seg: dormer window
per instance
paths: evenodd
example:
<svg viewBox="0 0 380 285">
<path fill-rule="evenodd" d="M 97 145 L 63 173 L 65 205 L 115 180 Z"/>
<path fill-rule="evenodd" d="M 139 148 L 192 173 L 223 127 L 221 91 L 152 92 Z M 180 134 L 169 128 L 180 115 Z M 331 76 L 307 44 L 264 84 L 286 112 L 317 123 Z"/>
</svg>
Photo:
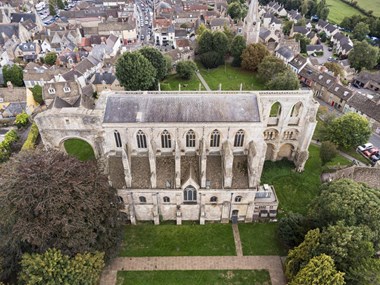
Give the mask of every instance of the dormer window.
<svg viewBox="0 0 380 285">
<path fill-rule="evenodd" d="M 55 89 L 52 87 L 51 86 L 48 90 L 48 93 L 51 94 L 55 94 Z"/>
<path fill-rule="evenodd" d="M 71 91 L 72 90 L 68 87 L 66 85 L 63 89 L 65 93 L 67 93 Z"/>
</svg>

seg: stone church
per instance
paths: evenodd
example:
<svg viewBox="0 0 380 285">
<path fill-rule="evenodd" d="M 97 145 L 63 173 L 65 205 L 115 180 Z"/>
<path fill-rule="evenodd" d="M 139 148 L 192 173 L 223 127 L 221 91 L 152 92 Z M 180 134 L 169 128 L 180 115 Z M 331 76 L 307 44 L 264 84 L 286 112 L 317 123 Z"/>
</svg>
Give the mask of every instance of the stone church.
<svg viewBox="0 0 380 285">
<path fill-rule="evenodd" d="M 164 220 L 173 220 L 180 224 L 185 220 L 199 220 L 201 224 L 212 221 L 227 222 L 231 220 L 249 222 L 262 218 L 276 217 L 278 201 L 273 185 L 260 185 L 260 178 L 265 160 L 289 159 L 294 162 L 297 171 L 302 171 L 308 156 L 308 148 L 315 128 L 318 103 L 314 100 L 311 91 L 262 91 L 162 92 L 158 91 L 112 92 L 103 92 L 92 110 L 83 107 L 53 108 L 37 115 L 35 120 L 39 128 L 44 145 L 48 148 L 63 149 L 63 142 L 68 139 L 79 138 L 89 143 L 113 186 L 118 190 L 119 200 L 127 217 L 131 222 L 151 220 L 156 224 Z"/>
</svg>

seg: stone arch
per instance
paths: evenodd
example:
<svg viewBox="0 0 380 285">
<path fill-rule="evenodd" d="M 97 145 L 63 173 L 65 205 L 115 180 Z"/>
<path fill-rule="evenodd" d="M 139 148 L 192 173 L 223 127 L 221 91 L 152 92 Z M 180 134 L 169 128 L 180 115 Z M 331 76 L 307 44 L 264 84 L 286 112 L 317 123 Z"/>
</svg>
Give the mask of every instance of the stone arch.
<svg viewBox="0 0 380 285">
<path fill-rule="evenodd" d="M 281 146 L 278 152 L 277 157 L 279 159 L 286 158 L 290 160 L 293 158 L 294 149 L 295 149 L 293 145 L 289 143 L 286 143 Z"/>
<path fill-rule="evenodd" d="M 213 147 L 218 148 L 216 147 L 220 148 L 222 144 L 223 140 L 222 132 L 218 129 L 216 128 L 212 130 L 208 135 L 208 143 L 209 147 Z M 218 134 L 219 132 L 219 141 L 218 146 L 212 146 L 212 143 L 211 143 L 213 136 L 217 130 Z"/>
<path fill-rule="evenodd" d="M 299 135 L 299 131 L 297 129 L 293 128 L 289 129 L 288 129 L 283 132 L 282 139 L 285 140 L 297 140 Z"/>
<path fill-rule="evenodd" d="M 280 102 L 277 101 L 275 102 L 271 105 L 269 116 L 270 117 L 278 117 L 276 118 L 280 117 L 282 109 L 282 106 Z"/>
<path fill-rule="evenodd" d="M 149 136 L 147 132 L 142 129 L 138 129 L 133 132 L 133 140 L 136 145 L 137 148 L 142 149 L 147 149 L 149 140 Z M 145 139 L 144 141 L 144 137 L 145 135 Z M 146 146 L 147 147 L 142 147 L 144 146 Z M 141 147 L 139 147 L 140 145 Z"/>
<path fill-rule="evenodd" d="M 269 141 L 277 140 L 279 137 L 279 131 L 277 129 L 273 128 L 269 128 L 267 129 L 263 132 L 264 140 Z"/>
<path fill-rule="evenodd" d="M 293 105 L 293 107 L 291 109 L 290 113 L 290 117 L 300 117 L 302 113 L 303 109 L 303 103 L 300 101 Z"/>
<path fill-rule="evenodd" d="M 74 136 L 66 136 L 62 138 L 59 143 L 59 149 L 69 154 L 65 147 L 65 142 L 72 139 L 79 140 L 80 140 L 86 143 L 91 147 L 94 157 L 97 158 L 99 157 L 99 154 L 92 141 L 90 141 L 87 139 L 82 137 Z"/>
<path fill-rule="evenodd" d="M 275 148 L 274 144 L 268 143 L 267 142 L 267 147 L 265 156 L 265 160 L 273 160 L 275 152 Z"/>
</svg>

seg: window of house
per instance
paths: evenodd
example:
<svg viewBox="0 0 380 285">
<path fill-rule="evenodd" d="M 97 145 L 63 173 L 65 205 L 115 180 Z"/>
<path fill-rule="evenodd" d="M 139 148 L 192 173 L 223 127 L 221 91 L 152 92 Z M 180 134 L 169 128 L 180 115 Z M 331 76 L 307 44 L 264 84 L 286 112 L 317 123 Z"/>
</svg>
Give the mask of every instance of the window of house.
<svg viewBox="0 0 380 285">
<path fill-rule="evenodd" d="M 210 199 L 210 202 L 217 202 L 217 197 L 216 196 L 212 196 Z"/>
<path fill-rule="evenodd" d="M 186 187 L 184 191 L 184 201 L 187 202 L 195 202 L 197 198 L 197 195 L 196 190 L 193 186 L 189 185 L 191 186 Z"/>
<path fill-rule="evenodd" d="M 242 196 L 236 196 L 235 198 L 235 202 L 241 202 L 242 198 Z"/>
<path fill-rule="evenodd" d="M 218 130 L 214 130 L 211 135 L 210 142 L 210 147 L 219 147 L 220 141 L 220 134 Z"/>
<path fill-rule="evenodd" d="M 163 202 L 168 203 L 170 202 L 170 198 L 166 196 L 164 197 L 163 198 Z"/>
<path fill-rule="evenodd" d="M 48 93 L 51 94 L 55 94 L 55 89 L 51 87 L 48 89 Z"/>
<path fill-rule="evenodd" d="M 140 196 L 139 199 L 140 203 L 146 203 L 146 198 L 144 196 Z"/>
<path fill-rule="evenodd" d="M 242 147 L 244 142 L 244 131 L 242 130 L 240 130 L 236 133 L 234 143 L 234 147 Z"/>
<path fill-rule="evenodd" d="M 72 90 L 68 87 L 66 85 L 63 89 L 65 93 L 67 93 L 71 91 Z"/>
<path fill-rule="evenodd" d="M 161 135 L 161 144 L 162 148 L 171 148 L 171 138 L 170 133 L 166 130 L 164 130 Z"/>
<path fill-rule="evenodd" d="M 147 142 L 145 133 L 142 131 L 140 129 L 137 133 L 136 137 L 137 141 L 137 147 L 140 148 L 147 148 Z"/>
<path fill-rule="evenodd" d="M 114 132 L 114 135 L 116 147 L 118 147 L 118 148 L 122 146 L 121 138 L 120 134 L 116 129 Z"/>
<path fill-rule="evenodd" d="M 186 147 L 193 148 L 195 147 L 195 132 L 193 130 L 189 130 L 186 135 Z"/>
</svg>

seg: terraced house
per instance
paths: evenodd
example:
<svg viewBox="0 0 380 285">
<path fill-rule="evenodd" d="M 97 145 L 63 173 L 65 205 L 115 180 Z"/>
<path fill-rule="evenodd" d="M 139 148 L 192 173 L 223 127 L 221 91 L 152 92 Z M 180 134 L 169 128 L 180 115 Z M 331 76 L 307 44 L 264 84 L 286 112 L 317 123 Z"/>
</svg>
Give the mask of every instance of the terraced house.
<svg viewBox="0 0 380 285">
<path fill-rule="evenodd" d="M 94 109 L 86 109 L 79 101 L 77 107 L 65 108 L 54 107 L 38 115 L 35 119 L 38 125 L 44 145 L 48 148 L 63 148 L 63 142 L 73 137 L 87 141 L 92 147 L 99 162 L 109 176 L 110 182 L 116 188 L 128 219 L 133 223 L 139 220 L 153 220 L 157 225 L 163 220 L 176 220 L 179 225 L 183 220 L 216 221 L 227 222 L 231 220 L 249 222 L 262 218 L 276 217 L 278 203 L 275 190 L 271 185 L 260 185 L 261 174 L 265 160 L 279 160 L 284 158 L 294 161 L 297 171 L 302 171 L 308 156 L 308 149 L 316 123 L 317 104 L 310 91 L 271 91 L 249 92 L 235 91 L 195 92 L 118 92 L 108 91 L 102 93 Z"/>
</svg>

